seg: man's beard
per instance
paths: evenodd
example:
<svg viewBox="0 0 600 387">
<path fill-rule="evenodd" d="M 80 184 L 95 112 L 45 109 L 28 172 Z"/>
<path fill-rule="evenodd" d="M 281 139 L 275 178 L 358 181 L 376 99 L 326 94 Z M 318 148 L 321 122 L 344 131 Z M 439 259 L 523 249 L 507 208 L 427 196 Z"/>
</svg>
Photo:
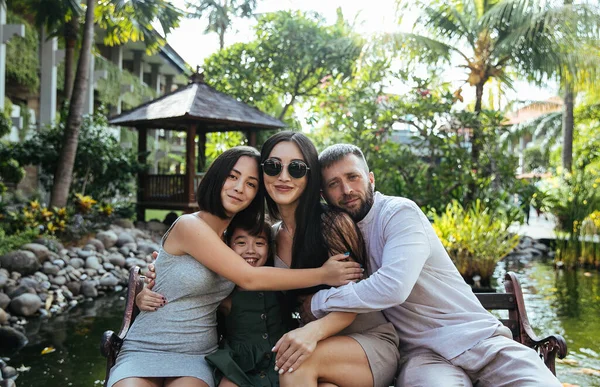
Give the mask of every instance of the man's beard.
<svg viewBox="0 0 600 387">
<path fill-rule="evenodd" d="M 359 208 L 354 210 L 343 207 L 340 207 L 346 212 L 347 212 L 354 221 L 357 222 L 361 221 L 365 217 L 372 207 L 374 202 L 374 194 L 373 185 L 369 181 L 366 191 L 364 201 L 360 196 L 352 195 L 344 196 L 341 201 L 344 202 L 357 198 L 362 202 Z"/>
</svg>

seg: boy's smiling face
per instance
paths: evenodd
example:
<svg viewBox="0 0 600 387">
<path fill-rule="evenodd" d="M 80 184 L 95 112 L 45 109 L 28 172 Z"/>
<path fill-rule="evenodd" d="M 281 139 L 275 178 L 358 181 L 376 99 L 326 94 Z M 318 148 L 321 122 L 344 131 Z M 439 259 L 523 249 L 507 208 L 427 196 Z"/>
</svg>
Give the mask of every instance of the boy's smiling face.
<svg viewBox="0 0 600 387">
<path fill-rule="evenodd" d="M 250 235 L 249 232 L 240 228 L 236 228 L 231 237 L 230 247 L 250 265 L 256 267 L 262 266 L 267 262 L 269 249 L 267 237 L 262 233 L 257 236 Z"/>
</svg>

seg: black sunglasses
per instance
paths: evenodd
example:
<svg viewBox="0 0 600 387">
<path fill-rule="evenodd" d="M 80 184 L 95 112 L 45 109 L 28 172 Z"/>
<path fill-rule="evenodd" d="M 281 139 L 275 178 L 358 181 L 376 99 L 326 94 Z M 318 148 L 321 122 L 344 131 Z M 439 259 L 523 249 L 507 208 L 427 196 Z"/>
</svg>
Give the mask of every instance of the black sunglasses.
<svg viewBox="0 0 600 387">
<path fill-rule="evenodd" d="M 289 164 L 284 164 L 280 161 L 276 159 L 266 159 L 262 164 L 263 172 L 269 176 L 278 176 L 286 165 L 288 173 L 292 178 L 298 179 L 304 177 L 310 169 L 305 162 L 298 160 L 291 161 Z"/>
</svg>

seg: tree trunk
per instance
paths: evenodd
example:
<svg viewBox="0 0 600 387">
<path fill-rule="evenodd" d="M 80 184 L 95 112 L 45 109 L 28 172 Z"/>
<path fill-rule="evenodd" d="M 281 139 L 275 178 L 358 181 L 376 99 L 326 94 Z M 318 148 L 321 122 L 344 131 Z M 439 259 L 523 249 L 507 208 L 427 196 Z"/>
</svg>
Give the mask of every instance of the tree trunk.
<svg viewBox="0 0 600 387">
<path fill-rule="evenodd" d="M 220 50 L 223 50 L 225 42 L 224 44 L 224 41 L 225 30 L 224 28 L 220 28 L 219 33 L 219 40 Z"/>
<path fill-rule="evenodd" d="M 84 32 L 74 84 L 65 130 L 63 143 L 57 168 L 55 173 L 50 205 L 54 207 L 65 207 L 67 202 L 69 190 L 72 180 L 72 174 L 78 143 L 78 137 L 82 120 L 82 116 L 84 108 L 85 95 L 87 91 L 91 57 L 91 51 L 94 32 L 94 9 L 96 0 L 87 0 L 87 7 L 84 28 Z"/>
<path fill-rule="evenodd" d="M 565 85 L 564 103 L 563 120 L 562 119 L 563 137 L 562 162 L 564 172 L 572 172 L 572 157 L 573 143 L 574 121 L 574 94 L 572 85 L 568 80 Z"/>
<path fill-rule="evenodd" d="M 71 100 L 74 78 L 75 49 L 79 32 L 79 20 L 74 15 L 65 27 L 65 32 L 64 36 L 65 40 L 65 62 L 64 85 L 63 89 L 64 93 L 64 99 L 65 103 Z"/>
<path fill-rule="evenodd" d="M 471 141 L 471 169 L 477 171 L 479 162 L 479 156 L 481 147 L 480 140 L 480 130 L 479 123 L 477 123 L 470 129 L 472 130 Z M 475 111 L 478 115 L 482 109 L 482 99 L 485 80 L 481 80 L 476 86 L 476 96 Z M 469 184 L 468 190 L 466 196 L 466 201 L 463 205 L 467 205 L 475 200 L 477 185 L 475 180 L 472 180 Z"/>
</svg>

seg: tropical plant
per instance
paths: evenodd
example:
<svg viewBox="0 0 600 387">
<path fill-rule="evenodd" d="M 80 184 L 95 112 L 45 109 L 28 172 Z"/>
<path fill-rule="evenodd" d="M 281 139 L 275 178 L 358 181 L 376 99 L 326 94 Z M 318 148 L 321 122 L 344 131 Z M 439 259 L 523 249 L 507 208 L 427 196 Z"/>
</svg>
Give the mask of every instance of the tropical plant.
<svg viewBox="0 0 600 387">
<path fill-rule="evenodd" d="M 484 206 L 482 202 L 478 200 L 468 209 L 463 208 L 457 201 L 452 201 L 441 214 L 433 213 L 433 227 L 454 263 L 466 282 L 472 284 L 479 282 L 480 287 L 490 287 L 493 273 L 498 262 L 511 252 L 517 245 L 519 241 L 518 235 L 511 234 L 508 230 L 510 223 L 503 212 L 494 212 Z M 476 276 L 481 277 L 478 281 Z"/>
<path fill-rule="evenodd" d="M 475 113 L 481 112 L 484 87 L 488 80 L 495 78 L 510 86 L 514 82 L 507 72 L 509 68 L 527 75 L 530 79 L 540 81 L 546 79 L 547 74 L 574 74 L 577 62 L 571 52 L 565 51 L 565 47 L 571 49 L 580 45 L 578 29 L 581 25 L 594 25 L 593 14 L 587 5 L 565 5 L 559 6 L 552 2 L 525 0 L 482 1 L 478 0 L 428 1 L 400 1 L 399 7 L 419 7 L 421 15 L 416 22 L 414 33 L 399 33 L 393 35 L 399 49 L 408 50 L 413 57 L 431 61 L 443 61 L 450 62 L 460 57 L 461 65 L 467 72 L 466 83 L 475 88 Z M 472 144 L 471 157 L 475 165 L 482 149 L 481 128 L 474 126 L 470 140 Z"/>
<path fill-rule="evenodd" d="M 243 18 L 248 18 L 252 16 L 257 4 L 257 0 L 197 0 L 186 2 L 187 8 L 192 10 L 187 17 L 194 18 L 201 18 L 208 15 L 208 23 L 204 33 L 215 32 L 219 38 L 219 47 L 221 51 L 225 45 L 225 33 L 231 28 L 234 17 Z"/>
<path fill-rule="evenodd" d="M 100 113 L 94 116 L 85 118 L 79 136 L 79 146 L 77 150 L 72 177 L 72 190 L 83 195 L 92 195 L 96 200 L 105 201 L 112 200 L 118 197 L 128 197 L 134 190 L 134 179 L 138 172 L 145 167 L 137 162 L 137 153 L 132 150 L 123 149 L 116 138 L 109 131 L 105 117 Z M 53 173 L 57 166 L 59 151 L 64 132 L 64 123 L 60 122 L 47 130 L 35 133 L 30 139 L 22 143 L 12 144 L 10 155 L 20 162 L 41 166 L 39 179 L 47 191 L 53 186 Z"/>
</svg>

